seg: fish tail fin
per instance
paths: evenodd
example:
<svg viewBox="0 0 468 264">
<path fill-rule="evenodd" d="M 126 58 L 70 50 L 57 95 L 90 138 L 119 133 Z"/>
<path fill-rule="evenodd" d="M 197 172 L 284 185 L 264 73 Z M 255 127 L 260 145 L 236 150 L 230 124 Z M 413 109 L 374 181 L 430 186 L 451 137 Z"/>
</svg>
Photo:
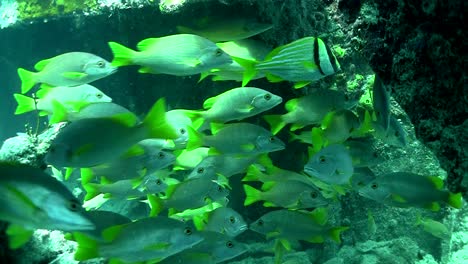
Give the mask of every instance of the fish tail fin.
<svg viewBox="0 0 468 264">
<path fill-rule="evenodd" d="M 81 181 L 82 185 L 85 185 L 89 183 L 93 178 L 95 176 L 93 170 L 89 168 L 81 168 L 80 172 L 81 174 Z"/>
<path fill-rule="evenodd" d="M 147 195 L 147 198 L 151 209 L 150 214 L 149 216 L 152 217 L 156 216 L 163 210 L 164 206 L 163 200 L 157 196 L 152 194 L 151 195 Z"/>
<path fill-rule="evenodd" d="M 35 73 L 30 71 L 28 71 L 22 68 L 18 68 L 17 72 L 21 80 L 21 93 L 24 94 L 28 92 L 28 91 L 32 89 L 36 82 L 35 79 Z"/>
<path fill-rule="evenodd" d="M 12 224 L 10 224 L 6 230 L 6 233 L 8 237 L 8 245 L 10 249 L 17 249 L 21 247 L 25 244 L 30 240 L 32 236 L 34 231 L 32 230 L 25 229 L 24 227 L 18 225 Z"/>
<path fill-rule="evenodd" d="M 83 187 L 87 193 L 86 194 L 84 200 L 85 201 L 91 200 L 92 199 L 98 195 L 100 194 L 100 192 L 97 184 L 89 183 L 84 185 L 83 186 Z"/>
<path fill-rule="evenodd" d="M 113 60 L 111 63 L 112 66 L 116 66 L 117 67 L 130 65 L 134 64 L 132 60 L 137 52 L 118 43 L 114 42 L 108 42 L 108 44 L 114 56 Z"/>
<path fill-rule="evenodd" d="M 187 147 L 186 148 L 188 151 L 193 150 L 204 145 L 203 134 L 202 134 L 198 132 L 193 128 L 191 127 L 187 127 L 188 137 Z"/>
<path fill-rule="evenodd" d="M 192 125 L 191 125 L 194 129 L 198 129 L 204 125 L 205 121 L 205 120 L 203 117 L 203 115 L 204 111 L 190 110 L 191 111 L 186 111 L 185 114 L 188 117 L 192 120 Z"/>
<path fill-rule="evenodd" d="M 339 244 L 341 243 L 341 237 L 340 239 L 341 232 L 345 231 L 349 229 L 349 227 L 344 226 L 340 226 L 338 227 L 334 227 L 329 230 L 329 235 L 332 240 Z"/>
<path fill-rule="evenodd" d="M 145 118 L 143 124 L 149 131 L 149 137 L 154 138 L 173 139 L 177 139 L 177 134 L 174 128 L 167 122 L 166 116 L 165 99 L 161 97 L 153 106 Z"/>
<path fill-rule="evenodd" d="M 232 59 L 244 68 L 242 84 L 242 87 L 244 87 L 254 78 L 257 73 L 257 69 L 255 67 L 258 62 L 256 61 L 249 60 L 231 56 Z"/>
<path fill-rule="evenodd" d="M 15 115 L 17 115 L 25 113 L 32 111 L 34 111 L 36 107 L 35 102 L 36 101 L 32 98 L 21 94 L 16 94 L 15 92 L 14 97 L 16 101 L 17 101 L 18 105 L 15 112 Z"/>
<path fill-rule="evenodd" d="M 265 115 L 263 117 L 268 124 L 270 125 L 273 135 L 276 135 L 282 129 L 286 126 L 286 124 L 283 119 L 281 115 Z"/>
<path fill-rule="evenodd" d="M 80 232 L 75 232 L 74 231 L 73 236 L 78 245 L 76 252 L 75 251 L 74 259 L 78 261 L 82 261 L 90 259 L 99 257 L 98 245 L 97 241 Z"/>
<path fill-rule="evenodd" d="M 247 170 L 246 175 L 242 180 L 243 181 L 258 181 L 262 178 L 263 174 L 258 167 L 254 165 L 250 165 Z"/>
<path fill-rule="evenodd" d="M 262 192 L 248 185 L 244 184 L 243 186 L 246 196 L 246 198 L 244 202 L 244 205 L 247 206 L 261 200 L 262 199 L 261 196 Z"/>
<path fill-rule="evenodd" d="M 462 194 L 460 193 L 452 193 L 450 192 L 448 196 L 448 204 L 453 207 L 459 209 L 462 207 L 463 203 Z"/>
<path fill-rule="evenodd" d="M 67 108 L 66 110 L 65 106 L 56 100 L 52 100 L 51 102 L 53 110 L 53 113 L 49 120 L 50 125 L 51 124 L 55 124 L 61 122 L 67 121 L 68 117 Z"/>
</svg>

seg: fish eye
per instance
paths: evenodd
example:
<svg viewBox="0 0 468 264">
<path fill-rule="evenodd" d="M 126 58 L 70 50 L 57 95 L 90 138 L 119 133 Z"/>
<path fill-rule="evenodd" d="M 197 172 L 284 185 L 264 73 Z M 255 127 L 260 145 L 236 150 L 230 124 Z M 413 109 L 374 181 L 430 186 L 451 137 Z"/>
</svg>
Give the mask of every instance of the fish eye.
<svg viewBox="0 0 468 264">
<path fill-rule="evenodd" d="M 198 174 L 200 174 L 204 173 L 204 168 L 198 168 L 197 171 Z"/>
<path fill-rule="evenodd" d="M 377 183 L 373 183 L 371 186 L 372 189 L 377 189 L 378 188 L 378 184 Z"/>
<path fill-rule="evenodd" d="M 79 202 L 75 200 L 70 200 L 68 203 L 68 209 L 74 212 L 75 212 L 79 211 L 80 207 L 81 207 Z"/>
<path fill-rule="evenodd" d="M 231 241 L 227 241 L 226 244 L 227 247 L 229 248 L 233 248 L 234 246 L 234 245 Z"/>
<path fill-rule="evenodd" d="M 102 93 L 98 93 L 97 95 L 96 93 L 96 97 L 100 99 L 101 97 L 102 99 L 103 95 Z"/>
<path fill-rule="evenodd" d="M 326 160 L 325 156 L 320 156 L 319 159 L 320 164 L 321 163 L 325 163 L 326 161 Z"/>
<path fill-rule="evenodd" d="M 345 97 L 345 101 L 349 101 L 350 99 L 349 95 L 347 94 L 346 93 L 344 99 Z"/>
<path fill-rule="evenodd" d="M 314 199 L 318 197 L 318 196 L 317 192 L 311 192 L 311 197 Z"/>
<path fill-rule="evenodd" d="M 103 61 L 98 61 L 97 64 L 98 67 L 103 68 L 105 66 L 105 62 Z"/>
<path fill-rule="evenodd" d="M 229 219 L 230 223 L 235 223 L 235 217 L 233 216 L 232 215 Z"/>
<path fill-rule="evenodd" d="M 270 142 L 274 142 L 276 140 L 275 137 L 270 137 L 269 140 Z"/>
<path fill-rule="evenodd" d="M 217 188 L 218 192 L 224 191 L 223 190 L 223 189 L 219 184 Z"/>
<path fill-rule="evenodd" d="M 189 235 L 193 234 L 192 233 L 192 230 L 188 227 L 187 226 L 184 230 L 184 234 Z"/>
<path fill-rule="evenodd" d="M 400 135 L 398 131 L 395 131 L 394 135 L 396 136 L 394 137 L 399 137 Z"/>
<path fill-rule="evenodd" d="M 165 157 L 165 153 L 163 152 L 159 152 L 158 154 L 158 158 L 161 159 Z"/>
<path fill-rule="evenodd" d="M 56 150 L 55 146 L 50 146 L 49 151 L 50 153 L 54 153 Z"/>
<path fill-rule="evenodd" d="M 272 94 L 265 94 L 264 97 L 264 99 L 268 101 L 269 100 L 270 100 L 272 96 L 270 95 Z"/>
<path fill-rule="evenodd" d="M 163 184 L 162 183 L 162 182 L 159 178 L 157 181 L 156 179 L 156 184 L 159 185 Z"/>
<path fill-rule="evenodd" d="M 263 220 L 259 220 L 257 224 L 260 226 L 263 226 L 264 225 L 264 221 Z"/>
<path fill-rule="evenodd" d="M 372 155 L 375 159 L 376 158 L 379 156 L 377 152 L 375 150 Z"/>
<path fill-rule="evenodd" d="M 186 131 L 184 128 L 180 128 L 179 131 L 179 133 L 183 135 L 184 133 L 185 135 Z"/>
<path fill-rule="evenodd" d="M 224 53 L 223 52 L 221 49 L 217 49 L 215 52 L 215 56 L 219 57 L 220 56 Z"/>
</svg>

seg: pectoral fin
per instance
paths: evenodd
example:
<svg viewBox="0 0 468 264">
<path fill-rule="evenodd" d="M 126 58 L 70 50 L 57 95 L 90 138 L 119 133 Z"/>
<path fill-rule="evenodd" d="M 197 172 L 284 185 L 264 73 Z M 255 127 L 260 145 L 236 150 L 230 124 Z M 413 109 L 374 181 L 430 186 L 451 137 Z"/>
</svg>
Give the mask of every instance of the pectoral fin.
<svg viewBox="0 0 468 264">
<path fill-rule="evenodd" d="M 84 78 L 88 76 L 87 74 L 79 72 L 66 72 L 62 73 L 62 76 L 68 79 L 73 80 L 79 80 Z"/>
</svg>

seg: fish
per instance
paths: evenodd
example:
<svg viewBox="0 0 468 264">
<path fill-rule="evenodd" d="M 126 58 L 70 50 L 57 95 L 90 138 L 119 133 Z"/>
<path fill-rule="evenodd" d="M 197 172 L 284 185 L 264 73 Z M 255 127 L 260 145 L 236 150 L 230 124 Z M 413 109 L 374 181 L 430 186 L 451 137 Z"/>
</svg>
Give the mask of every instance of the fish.
<svg viewBox="0 0 468 264">
<path fill-rule="evenodd" d="M 187 127 L 189 126 L 193 126 L 193 122 L 192 121 L 186 114 L 186 110 L 180 109 L 174 109 L 167 112 L 166 115 L 169 123 L 175 128 L 178 135 L 178 137 L 177 138 L 173 140 L 174 145 L 173 149 L 182 149 L 186 147 L 188 140 L 188 136 Z"/>
<path fill-rule="evenodd" d="M 423 217 L 419 214 L 418 213 L 415 225 L 420 227 L 425 231 L 429 233 L 434 236 L 444 240 L 447 240 L 451 238 L 451 233 L 447 227 L 447 226 L 440 222 L 429 218 Z"/>
<path fill-rule="evenodd" d="M 169 215 L 189 209 L 201 207 L 205 205 L 209 202 L 217 201 L 223 199 L 229 194 L 228 190 L 216 182 L 209 179 L 201 178 L 186 180 L 178 184 L 171 185 L 166 189 L 165 198 L 162 199 L 156 196 L 147 196 L 151 206 L 151 215 L 157 215 L 165 208 L 169 209 Z"/>
<path fill-rule="evenodd" d="M 248 185 L 243 186 L 246 194 L 246 198 L 244 202 L 245 207 L 259 201 L 265 201 L 263 205 L 266 207 L 280 207 L 292 209 L 302 209 L 319 207 L 328 204 L 327 200 L 322 196 L 318 188 L 311 184 L 307 184 L 303 181 L 289 180 L 283 180 L 279 181 L 275 181 L 267 182 L 262 185 L 262 191 L 256 189 Z"/>
<path fill-rule="evenodd" d="M 389 118 L 389 125 L 387 130 L 385 132 L 383 129 L 378 123 L 373 123 L 373 126 L 375 130 L 375 136 L 391 146 L 402 147 L 406 147 L 407 143 L 407 135 L 404 129 L 399 121 L 392 115 Z"/>
<path fill-rule="evenodd" d="M 425 176 L 409 172 L 393 172 L 378 176 L 375 180 L 359 190 L 359 194 L 364 197 L 382 203 L 398 207 L 416 207 L 425 208 L 434 211 L 440 210 L 440 203 L 445 203 L 452 207 L 459 209 L 463 204 L 461 193 L 453 193 L 447 190 L 443 189 L 443 182 L 440 178 L 433 176 Z"/>
<path fill-rule="evenodd" d="M 15 93 L 14 97 L 18 105 L 14 113 L 17 115 L 37 110 L 40 116 L 48 115 L 52 115 L 55 109 L 53 102 L 55 101 L 61 104 L 66 111 L 67 112 L 75 111 L 80 108 L 93 103 L 111 102 L 113 100 L 97 88 L 88 84 L 84 84 L 73 87 L 68 87 L 62 86 L 51 88 L 42 88 L 35 94 L 36 98 L 26 96 L 22 94 Z"/>
<path fill-rule="evenodd" d="M 299 240 L 314 243 L 323 243 L 327 237 L 329 238 L 337 243 L 341 243 L 340 233 L 350 228 L 343 226 L 338 226 L 334 227 L 327 224 L 327 210 L 324 208 L 318 208 L 311 212 L 294 211 L 285 209 L 276 210 L 267 213 L 248 226 L 253 231 L 267 236 L 267 239 L 276 238 L 295 241 Z"/>
<path fill-rule="evenodd" d="M 0 220 L 10 223 L 12 225 L 8 232 L 10 239 L 9 243 L 11 248 L 18 248 L 28 241 L 35 229 L 43 229 L 69 231 L 88 230 L 92 230 L 96 227 L 91 220 L 87 217 L 80 201 L 60 182 L 51 176 L 45 173 L 41 170 L 27 165 L 2 161 L 0 164 L 0 190 L 2 194 L 0 197 L 0 201 L 2 205 L 0 209 Z"/>
<path fill-rule="evenodd" d="M 105 240 L 102 236 L 102 232 L 106 229 L 113 226 L 127 224 L 132 222 L 132 220 L 125 216 L 114 212 L 109 211 L 97 210 L 92 211 L 85 211 L 85 216 L 95 225 L 95 229 L 87 231 L 79 231 L 94 238 L 103 241 Z M 65 238 L 68 240 L 76 241 L 75 240 L 72 233 L 68 233 Z"/>
<path fill-rule="evenodd" d="M 242 181 L 259 181 L 264 183 L 269 182 L 277 182 L 290 180 L 303 182 L 303 183 L 308 185 L 312 184 L 312 183 L 307 175 L 301 174 L 294 171 L 282 169 L 273 165 L 268 164 L 264 163 L 260 165 L 267 171 L 262 171 L 261 168 L 257 164 L 253 164 L 248 167 L 246 174 Z"/>
<path fill-rule="evenodd" d="M 345 185 L 349 184 L 350 179 L 353 174 L 354 170 L 351 157 L 348 150 L 342 145 L 329 145 L 313 155 L 304 167 L 304 171 L 311 176 L 317 178 L 326 183 L 338 185 Z"/>
<path fill-rule="evenodd" d="M 114 116 L 119 115 L 131 114 L 131 111 L 124 107 L 115 103 L 111 102 L 103 102 L 90 104 L 82 106 L 76 108 L 69 112 L 64 105 L 59 102 L 53 102 L 54 111 L 50 119 L 49 118 L 49 123 L 53 124 L 61 122 L 72 122 L 77 121 L 82 119 L 99 118 L 105 118 Z M 136 121 L 140 121 L 140 119 L 136 117 Z"/>
<path fill-rule="evenodd" d="M 89 83 L 108 76 L 116 72 L 117 68 L 111 65 L 109 62 L 102 58 L 93 54 L 84 52 L 69 52 L 47 59 L 42 60 L 36 63 L 34 67 L 38 72 L 32 72 L 18 67 L 18 74 L 21 80 L 21 93 L 24 94 L 31 90 L 36 83 L 41 83 L 46 86 L 50 87 L 61 86 L 76 86 Z"/>
<path fill-rule="evenodd" d="M 74 256 L 75 260 L 80 261 L 101 257 L 120 260 L 120 261 L 133 263 L 146 261 L 151 262 L 156 262 L 192 247 L 201 242 L 204 238 L 193 228 L 183 222 L 162 216 L 145 218 L 126 224 L 113 226 L 106 229 L 102 232 L 104 241 L 97 240 L 83 233 L 78 232 L 74 232 L 73 235 L 78 244 L 77 250 Z"/>
<path fill-rule="evenodd" d="M 169 166 L 175 162 L 175 156 L 170 152 L 155 148 L 147 145 L 148 140 L 143 140 L 134 146 L 124 154 L 115 160 L 113 161 L 89 168 L 81 168 L 81 180 L 82 184 L 86 184 L 96 177 L 105 176 L 106 180 L 113 181 L 128 180 L 137 179 L 156 172 Z"/>
<path fill-rule="evenodd" d="M 258 62 L 264 59 L 265 57 L 271 50 L 265 43 L 251 39 L 241 40 L 217 43 L 215 44 L 232 57 L 248 61 L 252 61 L 252 63 Z M 210 79 L 213 81 L 222 81 L 226 80 L 243 81 L 245 68 L 234 60 L 229 64 L 218 68 L 214 68 L 201 74 L 200 81 L 209 76 L 214 76 Z M 256 75 L 251 77 L 252 80 L 262 78 L 266 75 L 257 71 Z"/>
<path fill-rule="evenodd" d="M 314 37 L 306 37 L 294 41 L 285 45 L 279 46 L 270 52 L 262 62 L 254 63 L 240 59 L 232 58 L 245 68 L 244 77 L 242 85 L 247 85 L 251 78 L 251 76 L 255 76 L 257 71 L 265 73 L 267 79 L 271 82 L 291 81 L 295 83 L 294 88 L 298 89 L 303 87 L 312 82 L 340 71 L 340 64 L 329 48 L 322 39 Z"/>
<path fill-rule="evenodd" d="M 165 100 L 160 98 L 153 106 L 143 121 L 137 124 L 137 117 L 132 113 L 105 118 L 97 118 L 83 119 L 71 123 L 61 130 L 57 136 L 52 142 L 46 155 L 46 162 L 57 167 L 67 167 L 84 168 L 96 166 L 116 159 L 131 147 L 140 141 L 149 138 L 160 138 L 175 139 L 177 135 L 173 127 L 168 124 L 165 115 Z"/>
<path fill-rule="evenodd" d="M 176 263 L 191 264 L 214 264 L 223 262 L 241 255 L 247 252 L 248 248 L 247 244 L 241 243 L 232 239 L 232 238 L 216 232 L 205 231 L 199 233 L 205 238 L 202 242 L 189 249 L 187 249 L 160 262 L 160 264 L 172 264 Z"/>
<path fill-rule="evenodd" d="M 264 163 L 266 159 L 269 159 L 267 155 L 248 155 L 225 154 L 221 155 L 214 155 L 205 157 L 200 163 L 196 165 L 191 172 L 187 177 L 187 179 L 196 178 L 213 178 L 213 175 L 221 175 L 228 178 L 234 175 L 246 172 L 247 168 L 253 163 Z"/>
<path fill-rule="evenodd" d="M 346 108 L 347 102 L 345 92 L 327 89 L 319 89 L 321 90 L 316 90 L 307 95 L 297 98 L 292 99 L 285 103 L 285 108 L 289 113 L 282 115 L 267 115 L 263 116 L 264 120 L 270 125 L 272 133 L 275 135 L 288 124 L 292 124 L 290 130 L 294 131 L 309 125 L 320 124 L 324 117 L 331 111 L 335 111 Z"/>
<path fill-rule="evenodd" d="M 166 74 L 180 76 L 187 76 L 201 73 L 216 67 L 230 64 L 232 60 L 228 54 L 226 53 L 214 43 L 200 36 L 189 34 L 177 34 L 168 36 L 156 38 L 150 38 L 140 41 L 137 45 L 138 51 L 135 51 L 115 42 L 108 43 L 114 55 L 112 65 L 120 67 L 130 65 L 140 65 L 139 73 Z"/>
<path fill-rule="evenodd" d="M 141 185 L 141 180 L 120 180 L 116 182 L 111 182 L 105 179 L 106 178 L 101 178 L 101 184 L 93 183 L 87 183 L 83 185 L 84 190 L 86 191 L 86 195 L 84 201 L 90 200 L 103 192 L 104 196 L 103 197 L 107 199 L 111 198 L 130 199 L 135 199 L 146 195 L 137 188 Z"/>
<path fill-rule="evenodd" d="M 184 34 L 195 34 L 206 38 L 214 42 L 219 42 L 239 40 L 245 39 L 264 32 L 272 28 L 274 26 L 268 23 L 264 23 L 251 18 L 239 17 L 212 16 L 198 20 L 194 27 L 184 26 L 180 25 L 176 27 L 177 31 Z"/>
<path fill-rule="evenodd" d="M 197 119 L 201 119 L 201 123 L 207 122 L 224 123 L 235 120 L 239 121 L 246 118 L 251 117 L 273 108 L 282 102 L 282 98 L 274 94 L 259 88 L 251 87 L 241 87 L 237 88 L 234 88 L 204 101 L 203 108 L 208 110 L 202 111 L 192 111 L 187 113 L 194 121 L 192 122 L 197 123 Z"/>
<path fill-rule="evenodd" d="M 222 125 L 211 123 L 211 130 L 214 135 L 205 135 L 197 132 L 193 129 L 189 127 L 189 140 L 186 149 L 191 150 L 201 146 L 208 146 L 223 154 L 248 154 L 250 155 L 278 151 L 285 148 L 285 144 L 278 138 L 274 136 L 268 131 L 262 127 L 248 123 L 235 123 Z"/>
<path fill-rule="evenodd" d="M 231 208 L 227 207 L 219 207 L 214 210 L 193 218 L 194 223 L 197 230 L 210 231 L 217 232 L 225 235 L 229 237 L 235 237 L 244 232 L 248 228 L 246 223 L 242 216 L 237 212 Z"/>
<path fill-rule="evenodd" d="M 345 109 L 340 110 L 331 112 L 325 116 L 321 123 L 321 134 L 323 143 L 321 144 L 324 146 L 342 143 L 352 136 L 353 132 L 357 130 L 361 125 L 358 118 L 352 111 Z"/>
<path fill-rule="evenodd" d="M 356 167 L 352 176 L 350 180 L 351 184 L 353 190 L 359 191 L 359 189 L 365 186 L 376 179 L 376 175 L 375 174 L 372 170 L 367 167 Z"/>
<path fill-rule="evenodd" d="M 384 154 L 382 150 L 378 149 L 375 140 L 375 138 L 371 137 L 366 137 L 362 138 L 350 139 L 342 143 L 348 150 L 352 158 L 354 168 L 367 167 L 377 165 L 385 161 L 386 159 Z"/>
<path fill-rule="evenodd" d="M 390 95 L 387 87 L 383 83 L 383 82 L 378 75 L 375 75 L 374 84 L 372 90 L 372 103 L 374 111 L 376 121 L 385 133 L 389 127 L 390 119 Z"/>
</svg>

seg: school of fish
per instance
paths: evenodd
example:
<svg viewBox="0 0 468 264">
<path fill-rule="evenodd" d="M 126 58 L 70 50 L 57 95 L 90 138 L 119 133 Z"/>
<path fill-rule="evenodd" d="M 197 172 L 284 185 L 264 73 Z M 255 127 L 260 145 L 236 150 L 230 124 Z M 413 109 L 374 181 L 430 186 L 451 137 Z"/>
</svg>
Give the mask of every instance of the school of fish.
<svg viewBox="0 0 468 264">
<path fill-rule="evenodd" d="M 376 176 L 371 168 L 385 160 L 385 156 L 373 147 L 376 139 L 398 148 L 403 148 L 408 144 L 402 124 L 391 114 L 389 89 L 376 75 L 372 91 L 372 107 L 361 105 L 358 97 L 351 97 L 349 91 L 326 89 L 314 90 L 287 101 L 265 89 L 247 86 L 251 80 L 265 78 L 270 82 L 291 82 L 296 90 L 340 71 L 340 64 L 324 40 L 309 35 L 273 49 L 260 41 L 248 38 L 272 28 L 269 24 L 233 20 L 229 27 L 241 26 L 239 30 L 223 31 L 222 24 L 211 30 L 178 26 L 180 34 L 144 39 L 134 49 L 115 42 L 108 43 L 114 57 L 112 63 L 96 55 L 84 52 L 70 52 L 36 62 L 34 72 L 19 67 L 18 74 L 23 85 L 14 96 L 18 104 L 15 115 L 35 111 L 41 116 L 48 116 L 50 124 L 69 122 L 51 143 L 45 158 L 47 164 L 60 171 L 66 171 L 64 180 L 77 173 L 85 194 L 80 201 L 63 183 L 40 169 L 4 161 L 0 162 L 0 220 L 10 223 L 7 232 L 11 249 L 25 245 L 35 229 L 62 230 L 67 239 L 77 242 L 76 261 L 105 257 L 116 263 L 220 263 L 252 252 L 250 245 L 235 238 L 247 230 L 263 234 L 266 240 L 274 240 L 274 251 L 278 260 L 298 242 L 323 243 L 326 239 L 341 243 L 340 234 L 351 227 L 329 222 L 328 205 L 338 202 L 343 195 L 352 192 L 389 206 L 426 208 L 435 211 L 446 205 L 461 209 L 462 197 L 447 190 L 439 177 L 400 171 Z M 216 81 L 230 80 L 240 82 L 239 86 L 206 99 L 198 109 L 168 109 L 165 98 L 158 98 L 144 117 L 138 116 L 89 83 L 107 77 L 126 65 L 139 65 L 138 72 L 143 74 L 196 75 Z M 285 150 L 292 140 L 309 147 L 309 152 L 302 171 L 289 171 L 275 165 L 268 153 Z M 148 216 L 136 219 L 110 211 L 98 210 L 107 200 L 144 204 L 148 210 Z M 260 202 L 271 210 L 251 223 L 245 221 L 243 215 L 230 207 L 229 198 L 245 195 L 244 207 Z M 419 216 L 416 224 L 441 238 L 449 236 L 443 224 Z M 244 120 L 254 116 L 263 118 L 270 127 Z M 286 109 L 281 115 L 266 113 L 273 108 L 281 109 L 280 104 Z M 232 176 L 240 174 L 243 178 L 236 185 Z M 289 134 L 279 132 L 288 128 Z"/>
</svg>

